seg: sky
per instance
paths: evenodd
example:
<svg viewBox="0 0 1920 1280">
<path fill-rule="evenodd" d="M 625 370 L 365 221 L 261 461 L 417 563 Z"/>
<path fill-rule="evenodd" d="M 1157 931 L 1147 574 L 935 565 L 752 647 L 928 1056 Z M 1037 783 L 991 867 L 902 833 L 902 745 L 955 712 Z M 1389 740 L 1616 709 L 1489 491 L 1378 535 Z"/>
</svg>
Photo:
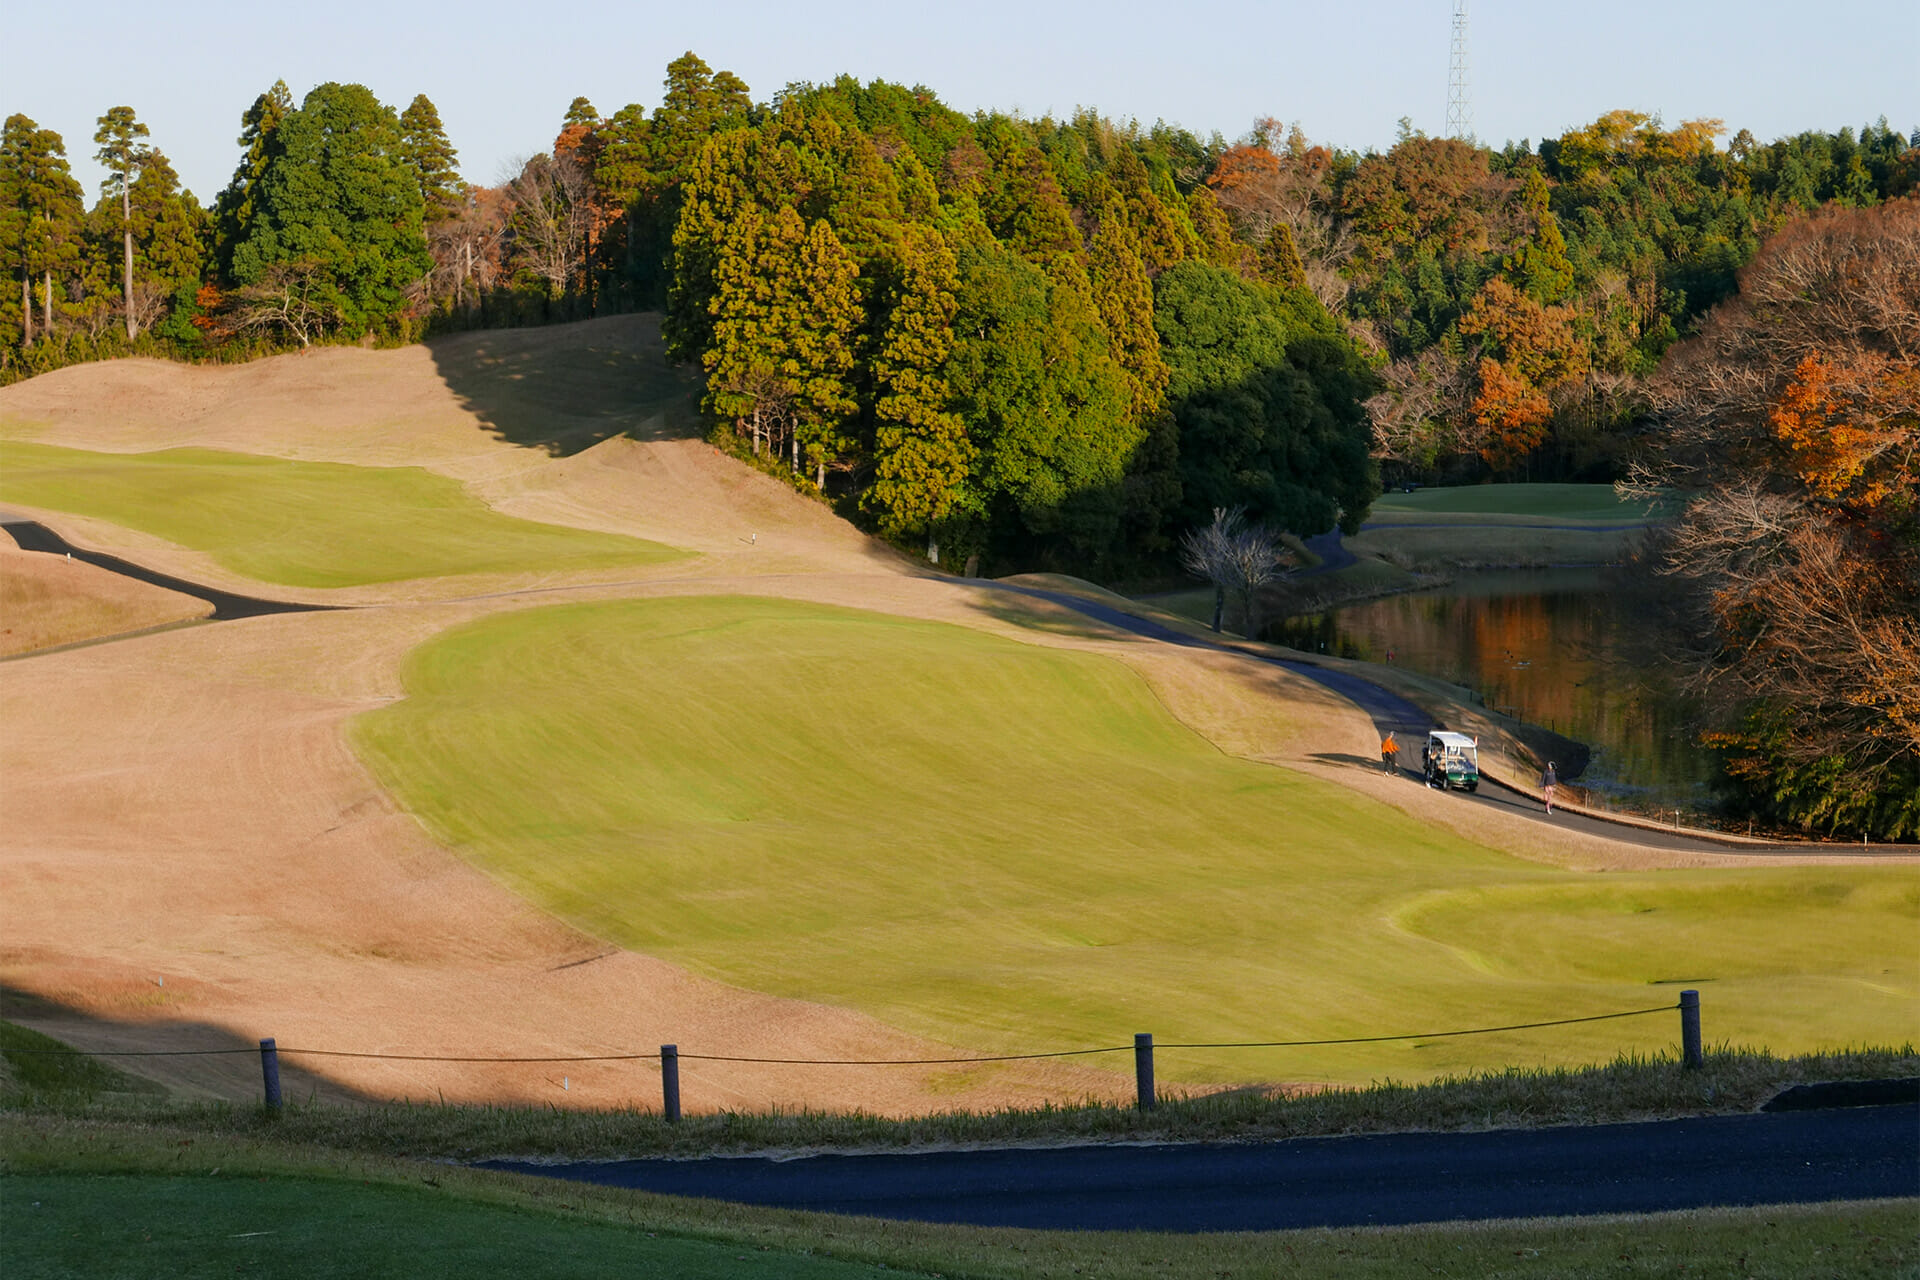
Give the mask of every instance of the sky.
<svg viewBox="0 0 1920 1280">
<path fill-rule="evenodd" d="M 9 16 L 0 108 L 59 131 L 91 197 L 104 174 L 92 158 L 95 121 L 112 105 L 132 105 L 191 190 L 208 204 L 233 173 L 242 111 L 278 78 L 299 98 L 324 80 L 364 83 L 398 111 L 422 91 L 437 105 L 468 181 L 492 185 L 512 162 L 550 146 L 569 102 L 585 94 L 605 116 L 627 103 L 657 106 L 665 64 L 687 50 L 744 78 L 760 102 L 790 83 L 851 76 L 927 86 L 952 108 L 1064 115 L 1086 105 L 1118 120 L 1164 121 L 1233 140 L 1263 115 L 1298 124 L 1311 139 L 1354 150 L 1390 148 L 1401 117 L 1428 134 L 1446 133 L 1452 0 L 1190 0 L 1182 5 L 1000 0 L 934 6 L 847 0 L 709 0 L 689 5 L 543 6 L 475 0 L 460 5 L 340 0 L 313 6 L 108 0 L 88 5 L 38 4 Z M 1808 129 L 1857 128 L 1884 115 L 1903 134 L 1920 125 L 1920 0 L 1829 0 L 1817 5 L 1766 0 L 1619 0 L 1599 6 L 1470 0 L 1469 41 L 1474 134 L 1490 143 L 1555 136 L 1618 107 L 1659 114 L 1667 122 L 1716 116 L 1764 141 Z"/>
</svg>

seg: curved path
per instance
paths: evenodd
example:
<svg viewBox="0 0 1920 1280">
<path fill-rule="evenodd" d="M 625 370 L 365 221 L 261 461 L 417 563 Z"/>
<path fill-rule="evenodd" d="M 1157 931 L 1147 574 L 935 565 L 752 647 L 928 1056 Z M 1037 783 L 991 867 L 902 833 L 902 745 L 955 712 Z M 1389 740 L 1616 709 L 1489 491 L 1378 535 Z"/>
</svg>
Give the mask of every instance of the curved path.
<svg viewBox="0 0 1920 1280">
<path fill-rule="evenodd" d="M 1735 1115 L 1629 1124 L 1467 1133 L 1404 1134 L 1227 1145 L 1105 1146 L 772 1159 L 755 1157 L 547 1164 L 491 1160 L 485 1167 L 605 1185 L 811 1211 L 998 1227 L 1201 1232 L 1390 1225 L 1437 1221 L 1653 1212 L 1701 1207 L 1820 1202 L 1920 1195 L 1920 1103 L 1795 1113 Z"/>
<path fill-rule="evenodd" d="M 107 554 L 74 547 L 59 535 L 36 521 L 0 513 L 0 524 L 22 550 L 64 555 L 130 578 L 209 602 L 215 609 L 208 620 L 220 621 L 282 613 L 332 611 L 336 606 L 281 602 L 235 594 L 174 577 Z"/>
<path fill-rule="evenodd" d="M 1248 660 L 1284 669 L 1320 685 L 1367 712 L 1378 732 L 1424 736 L 1434 721 L 1428 713 L 1403 697 L 1361 677 L 1308 662 L 1267 656 L 1197 637 L 1105 603 L 1062 592 L 983 579 L 949 579 L 957 586 L 1019 595 L 1062 606 L 1115 629 L 1167 644 L 1237 653 Z M 23 550 L 67 555 L 126 576 L 210 602 L 215 608 L 209 620 L 220 621 L 282 613 L 314 612 L 374 606 L 335 606 L 276 601 L 236 594 L 174 577 L 108 554 L 77 548 L 39 522 L 0 509 L 0 524 Z M 1539 801 L 1489 778 L 1478 794 L 1451 793 L 1459 802 L 1481 804 L 1612 840 L 1660 849 L 1694 852 L 1736 852 L 1752 855 L 1802 855 L 1825 847 L 1812 843 L 1733 844 L 1567 812 L 1548 815 Z M 1912 856 L 1912 847 L 1889 846 L 1867 849 L 1831 845 L 1834 856 Z M 1417 771 L 1400 771 L 1415 783 L 1421 780 Z M 522 589 L 497 593 L 502 597 L 529 593 Z M 569 587 L 540 588 L 558 593 Z"/>
<path fill-rule="evenodd" d="M 1250 661 L 1281 668 L 1316 683 L 1356 705 L 1373 719 L 1377 733 L 1411 734 L 1423 740 L 1434 719 L 1417 705 L 1377 684 L 1347 672 L 1320 667 L 1309 662 L 1267 656 L 1200 638 L 1104 603 L 1061 592 L 986 580 L 969 580 L 968 585 L 1023 595 L 1060 605 L 1120 630 L 1168 644 L 1236 653 Z M 1881 845 L 1867 850 L 1838 844 L 1722 842 L 1682 832 L 1670 832 L 1563 810 L 1549 815 L 1540 800 L 1486 777 L 1478 793 L 1447 792 L 1454 801 L 1488 807 L 1619 842 L 1664 850 L 1768 856 L 1805 855 L 1816 850 L 1846 857 L 1911 857 L 1915 851 L 1912 846 Z M 1418 770 L 1400 769 L 1400 774 L 1416 784 L 1422 781 Z"/>
</svg>

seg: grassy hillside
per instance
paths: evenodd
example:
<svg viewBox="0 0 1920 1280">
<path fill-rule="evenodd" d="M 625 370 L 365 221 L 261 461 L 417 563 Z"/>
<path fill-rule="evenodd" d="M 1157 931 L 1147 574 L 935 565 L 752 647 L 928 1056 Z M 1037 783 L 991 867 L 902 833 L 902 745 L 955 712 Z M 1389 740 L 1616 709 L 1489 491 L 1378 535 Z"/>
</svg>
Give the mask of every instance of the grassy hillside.
<svg viewBox="0 0 1920 1280">
<path fill-rule="evenodd" d="M 0 440 L 0 500 L 95 517 L 211 554 L 231 571 L 259 581 L 325 589 L 427 577 L 536 570 L 565 571 L 660 563 L 681 554 L 657 543 L 498 515 L 452 480 L 419 469 L 291 461 L 191 447 L 136 454 L 111 454 Z"/>
<path fill-rule="evenodd" d="M 1104 657 L 1023 646 L 959 628 L 784 601 L 700 598 L 565 606 L 492 618 L 448 634 L 415 654 L 403 672 L 409 697 L 356 722 L 356 741 L 377 773 L 437 834 L 512 887 L 598 935 L 754 989 L 851 1005 L 895 1025 L 985 1050 L 1026 1051 L 1121 1043 L 1141 1029 L 1168 1041 L 1274 1040 L 1444 1030 L 1668 1004 L 1680 982 L 1705 987 L 1709 1037 L 1790 1050 L 1880 1040 L 1920 1023 L 1913 947 L 1920 883 L 1903 868 L 1813 868 L 1583 876 L 1507 859 L 1315 779 L 1227 757 L 1170 718 L 1132 671 Z M 1492 1037 L 1314 1049 L 1167 1051 L 1161 1070 L 1182 1079 L 1418 1077 L 1496 1063 L 1587 1062 L 1672 1042 L 1675 1020 L 1663 1017 Z"/>
</svg>

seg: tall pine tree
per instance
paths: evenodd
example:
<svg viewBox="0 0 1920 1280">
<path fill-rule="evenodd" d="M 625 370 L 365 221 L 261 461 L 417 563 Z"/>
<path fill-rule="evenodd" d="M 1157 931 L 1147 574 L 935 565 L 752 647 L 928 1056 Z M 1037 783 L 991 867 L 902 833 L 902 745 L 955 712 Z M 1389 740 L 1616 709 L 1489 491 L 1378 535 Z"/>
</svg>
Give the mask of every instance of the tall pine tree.
<svg viewBox="0 0 1920 1280">
<path fill-rule="evenodd" d="M 148 126 L 138 121 L 131 106 L 115 106 L 98 119 L 94 142 L 100 146 L 95 158 L 108 172 L 101 185 L 103 198 L 118 198 L 121 204 L 123 244 L 123 308 L 126 336 L 131 341 L 137 334 L 137 314 L 135 300 L 134 235 L 131 188 L 152 154 L 150 146 L 138 141 L 151 135 Z"/>
</svg>

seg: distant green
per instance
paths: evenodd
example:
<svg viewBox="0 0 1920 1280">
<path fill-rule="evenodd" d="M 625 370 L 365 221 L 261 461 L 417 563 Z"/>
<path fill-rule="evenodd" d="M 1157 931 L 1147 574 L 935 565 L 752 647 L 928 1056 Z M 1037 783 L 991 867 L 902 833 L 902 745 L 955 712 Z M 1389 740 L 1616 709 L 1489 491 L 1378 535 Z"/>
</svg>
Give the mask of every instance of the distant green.
<svg viewBox="0 0 1920 1280">
<path fill-rule="evenodd" d="M 1616 521 L 1643 521 L 1663 514 L 1666 504 L 1660 500 L 1623 500 L 1609 484 L 1518 483 L 1419 488 L 1412 494 L 1389 490 L 1374 502 L 1372 516 L 1405 518 L 1420 515 L 1455 515 L 1470 514 L 1548 517 L 1572 523 L 1598 523 Z"/>
<path fill-rule="evenodd" d="M 0 440 L 0 500 L 103 519 L 209 554 L 225 567 L 251 579 L 300 587 L 329 588 L 468 574 L 582 570 L 657 564 L 684 554 L 651 541 L 524 520 L 496 513 L 453 480 L 415 467 L 373 467 L 280 459 L 194 447 L 135 454 L 112 454 Z"/>
<path fill-rule="evenodd" d="M 1899 1039 L 1920 1029 L 1920 975 L 1912 942 L 1920 916 L 1920 880 L 1911 869 L 1866 866 L 1576 874 L 1498 854 L 1330 782 L 1225 755 L 1173 718 L 1134 671 L 1107 657 L 1028 645 L 959 627 L 777 600 L 690 598 L 572 605 L 501 615 L 447 633 L 408 658 L 404 700 L 357 719 L 353 737 L 376 774 L 441 838 L 508 885 L 595 935 L 755 990 L 830 1002 L 975 1050 L 1029 1051 L 1127 1044 L 1138 1030 L 1175 1042 L 1312 1039 L 1460 1029 L 1673 1004 L 1681 984 L 1703 988 L 1708 1038 L 1790 1051 Z M 1160 1070 L 1177 1079 L 1369 1080 L 1498 1065 L 1588 1063 L 1675 1043 L 1677 1013 L 1499 1036 L 1300 1049 L 1165 1051 Z"/>
<path fill-rule="evenodd" d="M 12 1280 L 49 1280 L 60 1277 L 287 1275 L 309 1280 L 438 1277 L 594 1278 L 614 1275 L 684 1277 L 688 1280 L 731 1280 L 735 1277 L 827 1278 L 896 1275 L 898 1271 L 752 1246 L 659 1235 L 609 1223 L 582 1221 L 510 1204 L 488 1204 L 458 1193 L 320 1178 L 90 1175 L 0 1177 L 6 1229 L 0 1232 L 0 1270 Z"/>
</svg>

